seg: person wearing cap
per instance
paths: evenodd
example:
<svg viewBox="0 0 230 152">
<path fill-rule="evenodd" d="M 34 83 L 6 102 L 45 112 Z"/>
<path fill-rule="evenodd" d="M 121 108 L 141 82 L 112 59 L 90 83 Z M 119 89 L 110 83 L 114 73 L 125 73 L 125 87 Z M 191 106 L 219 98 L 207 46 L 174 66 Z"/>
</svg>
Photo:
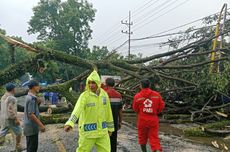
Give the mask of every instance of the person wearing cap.
<svg viewBox="0 0 230 152">
<path fill-rule="evenodd" d="M 152 152 L 161 152 L 162 150 L 160 143 L 159 136 L 158 138 L 159 125 L 159 121 L 158 114 L 162 112 L 165 106 L 165 104 L 160 94 L 157 92 L 150 89 L 150 82 L 148 79 L 145 79 L 141 80 L 141 91 L 135 95 L 133 103 L 133 109 L 138 115 L 138 123 L 137 121 L 138 135 L 139 143 L 141 147 L 142 152 L 147 152 L 146 145 L 149 139 L 149 142 L 152 150 Z"/>
<path fill-rule="evenodd" d="M 65 125 L 64 128 L 65 131 L 68 132 L 73 128 L 75 123 L 78 121 L 79 138 L 77 152 L 90 152 L 95 145 L 98 152 L 110 152 L 110 140 L 109 136 L 111 135 L 114 130 L 114 125 L 111 107 L 109 98 L 107 94 L 101 87 L 101 82 L 98 73 L 94 70 L 87 79 L 86 84 L 86 90 L 81 94 L 69 119 Z"/>
<path fill-rule="evenodd" d="M 107 93 L 110 99 L 111 106 L 113 115 L 114 122 L 114 126 L 115 130 L 112 134 L 110 138 L 111 148 L 111 152 L 116 152 L 117 150 L 117 131 L 121 128 L 122 122 L 122 98 L 121 94 L 114 89 L 115 84 L 115 80 L 114 79 L 109 77 L 110 78 L 107 78 L 105 82 L 107 84 L 103 88 Z"/>
<path fill-rule="evenodd" d="M 24 135 L 26 136 L 27 152 L 37 152 L 38 146 L 39 129 L 41 132 L 45 132 L 45 127 L 39 119 L 39 105 L 41 100 L 39 100 L 39 98 L 35 95 L 40 92 L 40 87 L 38 82 L 34 80 L 31 80 L 28 85 L 29 89 L 28 95 L 26 96 L 24 108 Z"/>
<path fill-rule="evenodd" d="M 16 151 L 20 151 L 22 150 L 21 141 L 22 129 L 20 126 L 20 122 L 17 116 L 17 100 L 14 96 L 15 92 L 15 85 L 11 83 L 10 83 L 6 85 L 6 93 L 2 96 L 1 101 L 1 125 L 0 138 L 0 142 L 3 143 L 4 143 L 5 139 L 5 137 L 9 131 L 12 131 L 16 136 L 16 142 L 15 149 Z"/>
</svg>

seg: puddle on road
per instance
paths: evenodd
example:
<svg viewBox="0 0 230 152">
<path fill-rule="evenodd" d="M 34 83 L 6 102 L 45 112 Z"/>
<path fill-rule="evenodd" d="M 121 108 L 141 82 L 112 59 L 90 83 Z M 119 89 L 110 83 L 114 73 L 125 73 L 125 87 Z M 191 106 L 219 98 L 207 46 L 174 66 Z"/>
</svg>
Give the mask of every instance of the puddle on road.
<svg viewBox="0 0 230 152">
<path fill-rule="evenodd" d="M 201 144 L 205 144 L 210 146 L 211 145 L 212 147 L 212 142 L 214 141 L 218 141 L 217 142 L 221 149 L 224 149 L 224 145 L 226 145 L 229 149 L 230 151 L 230 140 L 224 140 L 223 138 L 217 137 L 185 137 L 184 134 L 183 130 L 175 127 L 170 124 L 168 124 L 162 123 L 164 124 L 160 124 L 160 131 L 166 134 L 173 135 L 177 136 L 182 137 L 186 140 L 190 140 L 195 143 Z M 189 127 L 193 127 L 194 124 L 185 124 Z M 180 125 L 179 123 L 178 125 Z"/>
</svg>

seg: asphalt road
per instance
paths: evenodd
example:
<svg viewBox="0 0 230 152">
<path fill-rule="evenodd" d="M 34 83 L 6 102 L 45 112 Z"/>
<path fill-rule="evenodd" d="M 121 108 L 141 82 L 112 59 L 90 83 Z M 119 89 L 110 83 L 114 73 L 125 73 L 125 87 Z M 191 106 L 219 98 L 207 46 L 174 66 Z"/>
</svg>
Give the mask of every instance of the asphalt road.
<svg viewBox="0 0 230 152">
<path fill-rule="evenodd" d="M 47 130 L 45 133 L 41 133 L 39 139 L 39 152 L 74 152 L 76 151 L 78 136 L 77 128 L 75 127 L 73 131 L 69 133 L 64 132 L 63 129 L 63 124 L 57 124 L 55 125 L 47 125 Z M 183 138 L 170 135 L 165 135 L 161 132 L 160 135 L 162 145 L 164 152 L 218 152 L 218 150 L 208 146 L 201 144 L 197 144 L 190 142 L 184 140 Z M 128 126 L 123 126 L 121 130 L 119 131 L 118 140 L 118 152 L 140 152 L 140 149 L 138 143 L 137 136 L 137 132 L 135 128 L 132 128 Z M 6 139 L 6 143 L 2 146 L 0 146 L 0 151 L 3 152 L 10 152 L 14 150 L 13 142 L 12 140 L 12 136 L 9 134 Z M 23 137 L 22 142 L 22 143 L 25 147 L 25 137 Z M 97 150 L 93 150 L 94 152 Z"/>
</svg>

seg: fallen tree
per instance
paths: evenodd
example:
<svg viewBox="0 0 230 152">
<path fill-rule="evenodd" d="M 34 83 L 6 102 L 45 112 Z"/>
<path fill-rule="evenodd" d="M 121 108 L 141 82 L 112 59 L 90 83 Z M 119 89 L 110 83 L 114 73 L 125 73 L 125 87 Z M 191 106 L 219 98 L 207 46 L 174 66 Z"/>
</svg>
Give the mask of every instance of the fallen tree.
<svg viewBox="0 0 230 152">
<path fill-rule="evenodd" d="M 20 64 L 14 64 L 8 67 L 3 71 L 0 72 L 0 85 L 3 85 L 23 75 L 27 72 L 42 72 L 45 68 L 45 62 L 52 60 L 69 64 L 79 67 L 84 68 L 85 72 L 73 79 L 57 85 L 52 85 L 42 88 L 42 92 L 47 91 L 58 92 L 67 98 L 67 100 L 73 104 L 77 101 L 78 96 L 75 92 L 70 92 L 69 89 L 76 82 L 83 81 L 92 69 L 107 69 L 113 71 L 117 71 L 123 78 L 117 88 L 122 93 L 124 100 L 127 104 L 131 104 L 132 98 L 139 88 L 139 79 L 146 77 L 153 80 L 152 84 L 156 84 L 160 86 L 157 90 L 162 93 L 166 101 L 166 108 L 165 113 L 174 113 L 191 114 L 190 120 L 186 117 L 182 118 L 186 121 L 204 121 L 211 117 L 215 119 L 219 118 L 218 114 L 212 112 L 215 110 L 221 110 L 222 108 L 229 107 L 229 104 L 216 103 L 215 105 L 210 107 L 211 100 L 207 102 L 207 97 L 211 94 L 215 94 L 214 90 L 219 90 L 219 86 L 224 87 L 218 92 L 227 93 L 221 91 L 227 89 L 228 84 L 220 85 L 211 79 L 217 80 L 216 81 L 229 78 L 230 68 L 226 67 L 223 73 L 210 75 L 209 68 L 210 63 L 223 63 L 229 66 L 229 55 L 226 54 L 214 60 L 210 60 L 208 56 L 210 54 L 214 51 L 199 49 L 203 48 L 217 36 L 212 36 L 208 38 L 204 39 L 203 38 L 178 49 L 164 53 L 162 53 L 141 59 L 131 60 L 111 59 L 111 54 L 103 60 L 89 60 L 85 59 L 59 51 L 26 44 L 26 43 L 18 41 L 4 35 L 0 34 L 0 37 L 7 41 L 11 46 L 23 48 L 34 53 L 34 55 L 30 60 L 21 62 Z M 21 96 L 26 94 L 28 90 L 22 90 L 17 92 L 16 96 Z M 226 48 L 225 49 L 215 50 L 220 52 L 223 50 L 226 52 L 230 50 Z M 230 31 L 225 31 L 224 35 Z"/>
</svg>

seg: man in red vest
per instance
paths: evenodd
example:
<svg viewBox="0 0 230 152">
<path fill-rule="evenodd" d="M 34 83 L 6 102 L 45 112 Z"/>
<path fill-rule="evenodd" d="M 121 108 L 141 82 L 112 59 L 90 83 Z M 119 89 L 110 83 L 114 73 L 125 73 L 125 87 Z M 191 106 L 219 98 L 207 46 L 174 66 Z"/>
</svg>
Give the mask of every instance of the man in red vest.
<svg viewBox="0 0 230 152">
<path fill-rule="evenodd" d="M 114 89 L 115 81 L 113 78 L 107 78 L 106 81 L 106 86 L 103 87 L 103 88 L 107 93 L 110 99 L 111 105 L 113 116 L 114 122 L 114 126 L 115 130 L 112 134 L 110 138 L 111 148 L 111 152 L 116 152 L 117 150 L 117 132 L 120 128 L 122 123 L 122 102 L 121 104 L 122 99 L 121 94 Z"/>
<path fill-rule="evenodd" d="M 148 79 L 144 79 L 142 80 L 141 81 L 141 91 L 135 95 L 133 103 L 133 109 L 138 115 L 138 125 L 137 123 L 138 129 L 138 133 L 139 143 L 141 146 L 142 152 L 147 152 L 146 145 L 148 141 L 149 140 L 151 148 L 153 152 L 158 152 L 162 151 L 159 138 L 158 136 L 159 126 L 159 121 L 158 114 L 162 112 L 165 106 L 165 104 L 160 94 L 157 92 L 150 89 L 150 82 Z"/>
</svg>

